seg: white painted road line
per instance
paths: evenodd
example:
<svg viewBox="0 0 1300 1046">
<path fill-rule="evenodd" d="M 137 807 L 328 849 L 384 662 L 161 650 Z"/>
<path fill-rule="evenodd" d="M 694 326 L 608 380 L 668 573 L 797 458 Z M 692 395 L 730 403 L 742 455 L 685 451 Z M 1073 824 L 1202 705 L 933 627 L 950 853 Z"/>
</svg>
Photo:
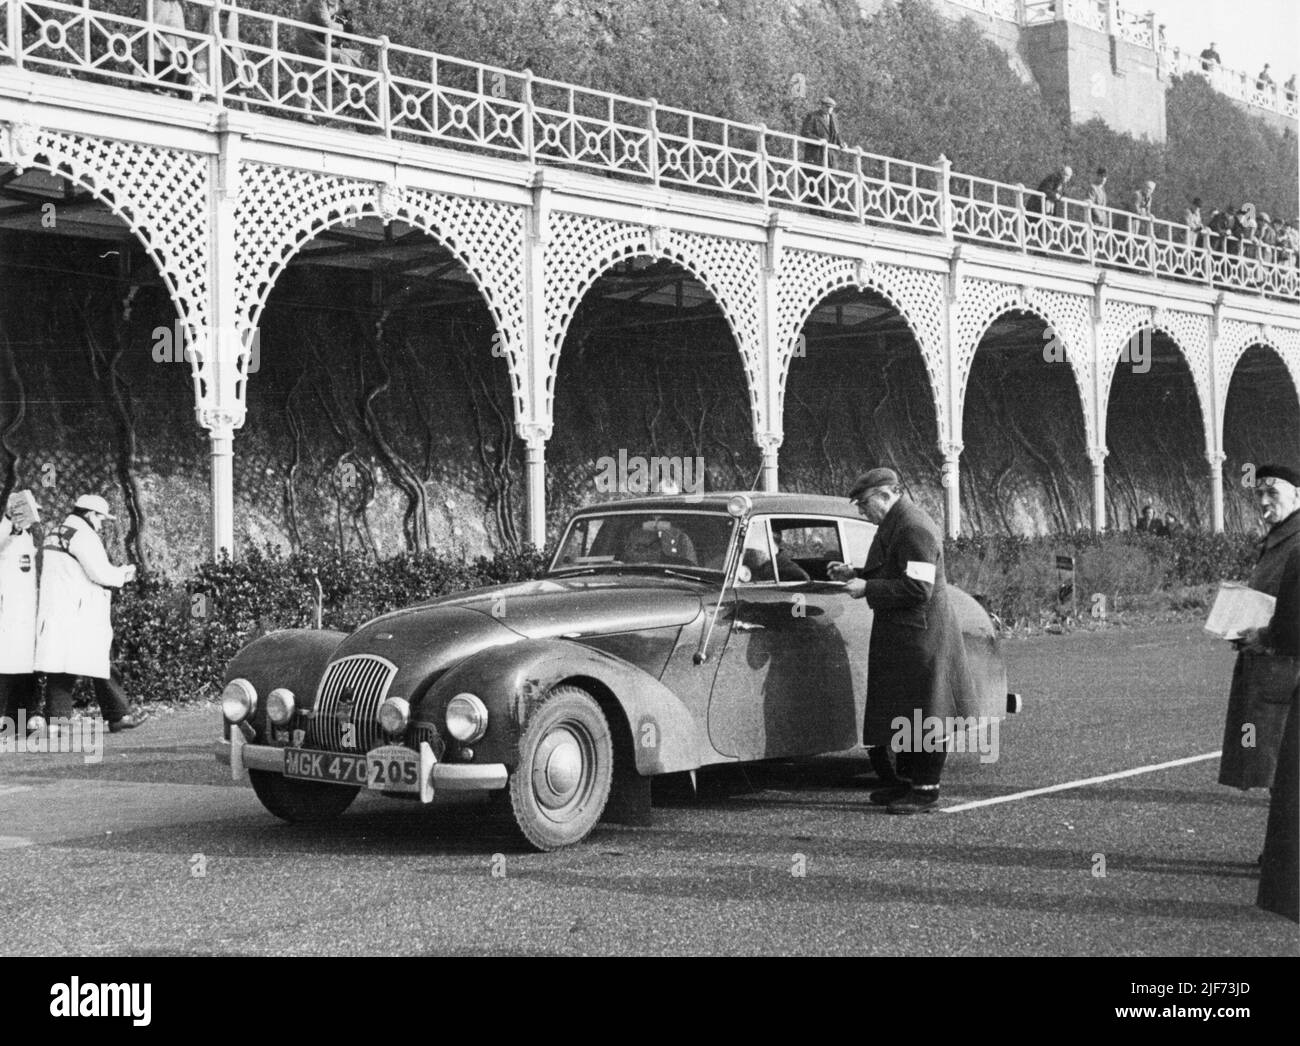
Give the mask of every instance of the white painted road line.
<svg viewBox="0 0 1300 1046">
<path fill-rule="evenodd" d="M 942 808 L 940 812 L 952 813 L 1019 800 L 1040 795 L 1059 792 L 1105 782 L 1111 781 L 1218 758 L 1223 754 L 1220 750 L 1211 753 L 1074 781 Z"/>
<path fill-rule="evenodd" d="M 12 786 L 14 787 L 0 788 L 0 796 L 3 796 L 33 791 L 31 786 Z"/>
<path fill-rule="evenodd" d="M 4 850 L 15 849 L 26 847 L 33 845 L 32 840 L 26 837 L 8 836 L 0 836 L 0 851 Z"/>
</svg>

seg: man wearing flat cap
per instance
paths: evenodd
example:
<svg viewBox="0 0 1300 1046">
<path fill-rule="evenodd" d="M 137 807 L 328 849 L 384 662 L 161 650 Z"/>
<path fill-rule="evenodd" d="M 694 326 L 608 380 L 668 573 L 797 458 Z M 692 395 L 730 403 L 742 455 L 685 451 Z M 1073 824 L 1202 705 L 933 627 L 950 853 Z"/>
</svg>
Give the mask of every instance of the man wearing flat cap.
<svg viewBox="0 0 1300 1046">
<path fill-rule="evenodd" d="M 35 670 L 47 673 L 47 711 L 50 718 L 72 716 L 74 687 L 77 677 L 90 678 L 103 716 L 111 732 L 134 728 L 144 720 L 142 716 L 129 714 L 129 706 L 111 670 L 110 655 L 113 633 L 111 622 L 111 592 L 135 579 L 135 566 L 114 566 L 109 559 L 100 535 L 104 520 L 114 520 L 106 500 L 96 494 L 78 497 L 73 511 L 44 542 L 37 625 Z"/>
<path fill-rule="evenodd" d="M 958 620 L 947 595 L 941 531 L 923 510 L 901 495 L 899 477 L 891 468 L 874 468 L 857 479 L 848 495 L 860 513 L 879 528 L 861 570 L 846 564 L 831 564 L 828 575 L 834 580 L 847 582 L 849 596 L 866 599 L 874 614 L 869 653 L 864 738 L 873 765 L 886 786 L 870 795 L 871 801 L 894 814 L 911 814 L 936 810 L 946 750 L 932 751 L 909 731 L 894 766 L 888 757 L 894 741 L 896 718 L 957 717 L 976 704 L 976 696 Z"/>
<path fill-rule="evenodd" d="M 827 159 L 827 143 L 839 147 L 844 145 L 834 113 L 836 102 L 834 98 L 828 95 L 821 98 L 818 108 L 809 112 L 803 119 L 800 131 L 802 137 L 816 140 L 821 144 L 808 143 L 803 146 L 803 156 L 804 162 L 824 167 Z"/>
<path fill-rule="evenodd" d="M 840 133 L 834 112 L 836 101 L 828 95 L 820 100 L 819 107 L 805 115 L 800 128 L 800 136 L 815 140 L 804 144 L 802 148 L 805 176 L 811 194 L 824 204 L 830 199 L 830 186 L 826 172 L 828 165 L 828 143 L 839 148 L 845 145 Z"/>
<path fill-rule="evenodd" d="M 1239 640 L 1225 725 L 1219 783 L 1243 789 L 1272 786 L 1272 794 L 1259 897 L 1260 906 L 1297 920 L 1297 837 L 1300 832 L 1298 802 L 1297 706 L 1300 702 L 1300 469 L 1282 465 L 1266 465 L 1256 469 L 1254 494 L 1262 519 L 1269 528 L 1248 585 L 1277 599 L 1268 626 L 1244 631 Z"/>
</svg>

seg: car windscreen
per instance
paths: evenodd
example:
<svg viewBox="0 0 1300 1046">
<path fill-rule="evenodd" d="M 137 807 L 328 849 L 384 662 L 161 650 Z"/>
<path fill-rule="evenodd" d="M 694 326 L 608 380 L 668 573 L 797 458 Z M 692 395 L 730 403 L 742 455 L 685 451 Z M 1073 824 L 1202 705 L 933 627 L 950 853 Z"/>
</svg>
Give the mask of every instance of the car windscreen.
<svg viewBox="0 0 1300 1046">
<path fill-rule="evenodd" d="M 627 511 L 583 515 L 574 519 L 566 533 L 551 569 L 557 571 L 576 569 L 623 569 L 627 567 L 690 568 L 722 572 L 733 522 L 729 516 L 718 513 L 675 511 Z"/>
</svg>

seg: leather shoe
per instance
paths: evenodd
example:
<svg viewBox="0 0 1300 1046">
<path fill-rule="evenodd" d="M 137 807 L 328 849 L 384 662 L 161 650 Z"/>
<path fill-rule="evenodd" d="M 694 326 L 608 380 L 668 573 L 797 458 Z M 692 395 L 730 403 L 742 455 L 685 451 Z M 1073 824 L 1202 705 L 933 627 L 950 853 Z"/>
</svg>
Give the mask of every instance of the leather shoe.
<svg viewBox="0 0 1300 1046">
<path fill-rule="evenodd" d="M 131 729 L 138 727 L 144 723 L 149 716 L 145 713 L 135 713 L 126 715 L 116 720 L 109 722 L 108 727 L 110 733 L 115 733 Z"/>
<path fill-rule="evenodd" d="M 907 796 L 912 790 L 910 784 L 900 783 L 876 790 L 870 793 L 869 800 L 872 804 L 880 806 L 887 806 Z"/>
<path fill-rule="evenodd" d="M 922 790 L 912 789 L 908 794 L 890 803 L 887 808 L 888 814 L 904 815 L 935 812 L 938 808 L 938 802 L 939 794 L 938 790 Z"/>
</svg>

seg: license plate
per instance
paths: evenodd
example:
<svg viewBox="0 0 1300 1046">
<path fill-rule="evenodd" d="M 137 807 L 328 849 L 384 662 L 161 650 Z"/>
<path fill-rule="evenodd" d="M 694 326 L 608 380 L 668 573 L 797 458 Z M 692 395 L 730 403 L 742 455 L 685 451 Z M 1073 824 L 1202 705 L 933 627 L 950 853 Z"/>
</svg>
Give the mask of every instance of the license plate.
<svg viewBox="0 0 1300 1046">
<path fill-rule="evenodd" d="M 373 749 L 366 755 L 367 765 L 366 786 L 370 789 L 389 792 L 421 793 L 420 771 L 421 765 L 421 754 L 401 746 L 394 745 Z"/>
<path fill-rule="evenodd" d="M 367 781 L 367 765 L 365 756 L 296 749 L 286 749 L 284 753 L 284 776 L 291 778 L 354 785 L 365 785 Z"/>
</svg>

